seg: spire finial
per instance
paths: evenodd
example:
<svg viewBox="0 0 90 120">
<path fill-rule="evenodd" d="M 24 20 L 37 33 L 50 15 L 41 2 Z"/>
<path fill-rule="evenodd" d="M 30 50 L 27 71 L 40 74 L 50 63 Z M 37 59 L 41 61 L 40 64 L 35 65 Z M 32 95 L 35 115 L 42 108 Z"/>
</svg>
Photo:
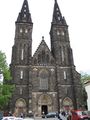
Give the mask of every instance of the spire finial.
<svg viewBox="0 0 90 120">
<path fill-rule="evenodd" d="M 57 0 L 54 1 L 57 2 Z"/>
<path fill-rule="evenodd" d="M 53 13 L 53 17 L 52 22 L 59 23 L 61 24 L 62 16 L 61 12 L 59 8 L 59 6 L 57 2 L 57 0 L 55 0 L 54 9 Z"/>
<path fill-rule="evenodd" d="M 44 40 L 44 36 L 42 36 L 42 40 Z"/>
</svg>

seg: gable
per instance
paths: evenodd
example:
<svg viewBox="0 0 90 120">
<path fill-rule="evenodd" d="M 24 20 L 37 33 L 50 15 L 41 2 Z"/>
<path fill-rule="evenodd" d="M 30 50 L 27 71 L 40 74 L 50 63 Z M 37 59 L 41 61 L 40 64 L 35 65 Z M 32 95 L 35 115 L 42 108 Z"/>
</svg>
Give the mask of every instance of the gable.
<svg viewBox="0 0 90 120">
<path fill-rule="evenodd" d="M 43 40 L 42 40 L 34 55 L 33 54 L 32 63 L 34 65 L 54 65 L 55 63 L 55 61 L 52 55 L 51 54 L 50 50 L 47 45 L 45 41 Z"/>
</svg>

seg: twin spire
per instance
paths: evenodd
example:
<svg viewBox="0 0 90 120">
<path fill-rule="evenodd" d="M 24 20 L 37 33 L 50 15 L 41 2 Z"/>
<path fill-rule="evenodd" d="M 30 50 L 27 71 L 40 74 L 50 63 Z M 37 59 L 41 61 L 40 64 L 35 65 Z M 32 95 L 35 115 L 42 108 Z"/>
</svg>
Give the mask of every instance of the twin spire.
<svg viewBox="0 0 90 120">
<path fill-rule="evenodd" d="M 53 15 L 52 23 L 63 25 L 66 25 L 66 23 L 65 19 L 62 15 L 58 5 L 57 0 L 55 0 L 54 8 Z"/>
<path fill-rule="evenodd" d="M 17 22 L 21 22 L 32 23 L 31 15 L 29 11 L 28 1 L 26 0 L 24 0 L 21 11 L 18 16 L 17 21 Z"/>
<path fill-rule="evenodd" d="M 19 23 L 21 22 L 32 23 L 31 15 L 29 11 L 28 1 L 26 0 L 24 0 L 21 11 L 19 14 L 16 22 L 20 22 Z M 66 21 L 65 20 L 63 16 L 62 18 L 62 15 L 58 5 L 57 0 L 55 0 L 54 8 L 53 15 L 52 23 L 56 23 L 54 24 L 58 23 L 56 24 L 66 25 Z"/>
</svg>

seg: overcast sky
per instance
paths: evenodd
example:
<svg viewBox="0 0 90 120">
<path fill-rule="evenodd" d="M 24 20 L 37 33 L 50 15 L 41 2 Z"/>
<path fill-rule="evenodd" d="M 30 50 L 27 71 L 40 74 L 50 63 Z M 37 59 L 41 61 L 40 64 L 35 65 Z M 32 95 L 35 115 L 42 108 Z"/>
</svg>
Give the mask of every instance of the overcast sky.
<svg viewBox="0 0 90 120">
<path fill-rule="evenodd" d="M 57 0 L 58 3 L 62 14 L 65 18 L 69 27 L 69 33 L 71 48 L 73 49 L 74 63 L 78 72 L 82 71 L 90 74 L 90 0 Z M 15 31 L 15 22 L 20 11 L 24 0 L 0 0 L 0 50 L 1 50 L 6 53 L 8 65 L 9 63 L 10 65 L 11 59 L 12 47 L 14 43 Z M 32 17 L 33 25 L 33 32 L 32 36 L 33 42 L 33 53 L 34 53 L 41 41 L 43 35 L 45 39 L 45 40 L 49 47 L 50 49 L 50 38 L 49 34 L 52 18 L 54 4 L 54 0 L 28 0 L 30 12 Z"/>
</svg>

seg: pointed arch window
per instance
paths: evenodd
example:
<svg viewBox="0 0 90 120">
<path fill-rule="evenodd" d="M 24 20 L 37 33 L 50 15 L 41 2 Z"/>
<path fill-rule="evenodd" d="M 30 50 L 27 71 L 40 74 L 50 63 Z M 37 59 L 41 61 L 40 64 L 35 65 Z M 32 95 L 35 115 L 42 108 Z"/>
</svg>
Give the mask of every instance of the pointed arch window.
<svg viewBox="0 0 90 120">
<path fill-rule="evenodd" d="M 64 78 L 65 81 L 67 78 L 66 71 L 63 72 Z"/>
<path fill-rule="evenodd" d="M 20 33 L 24 32 L 23 31 L 21 27 L 20 29 Z"/>
<path fill-rule="evenodd" d="M 24 49 L 22 49 L 21 52 L 21 60 L 25 59 L 24 58 Z"/>
<path fill-rule="evenodd" d="M 60 20 L 60 16 L 58 16 L 58 20 Z"/>
<path fill-rule="evenodd" d="M 24 12 L 26 12 L 26 9 L 24 9 Z"/>
<path fill-rule="evenodd" d="M 26 14 L 24 14 L 24 18 L 26 18 Z"/>
<path fill-rule="evenodd" d="M 57 11 L 60 9 L 56 8 L 56 12 Z"/>
<path fill-rule="evenodd" d="M 61 52 L 62 58 L 62 62 L 64 62 L 64 54 L 63 47 Z"/>
<path fill-rule="evenodd" d="M 20 79 L 23 79 L 23 70 L 21 70 L 20 73 Z"/>
<path fill-rule="evenodd" d="M 44 70 L 41 70 L 39 74 L 40 78 L 40 90 L 48 90 L 48 79 L 49 75 L 47 70 L 43 69 Z"/>
<path fill-rule="evenodd" d="M 37 64 L 37 59 L 35 57 L 34 62 L 34 64 Z"/>
<path fill-rule="evenodd" d="M 57 15 L 59 15 L 59 12 L 57 10 Z"/>
<path fill-rule="evenodd" d="M 38 62 L 40 65 L 41 61 L 41 56 L 43 55 L 39 54 L 38 55 Z"/>
<path fill-rule="evenodd" d="M 20 89 L 20 95 L 22 95 L 22 91 L 23 91 L 21 86 Z"/>
<path fill-rule="evenodd" d="M 26 4 L 24 6 L 26 9 Z"/>
<path fill-rule="evenodd" d="M 25 29 L 25 33 L 28 33 L 28 29 Z"/>
<path fill-rule="evenodd" d="M 43 49 L 42 54 L 42 63 L 45 63 L 45 51 Z"/>
<path fill-rule="evenodd" d="M 46 62 L 49 63 L 49 56 L 50 55 L 46 54 Z"/>
<path fill-rule="evenodd" d="M 57 31 L 57 35 L 60 35 L 60 31 L 58 29 Z"/>
<path fill-rule="evenodd" d="M 64 31 L 61 31 L 61 35 L 64 36 Z"/>
</svg>

